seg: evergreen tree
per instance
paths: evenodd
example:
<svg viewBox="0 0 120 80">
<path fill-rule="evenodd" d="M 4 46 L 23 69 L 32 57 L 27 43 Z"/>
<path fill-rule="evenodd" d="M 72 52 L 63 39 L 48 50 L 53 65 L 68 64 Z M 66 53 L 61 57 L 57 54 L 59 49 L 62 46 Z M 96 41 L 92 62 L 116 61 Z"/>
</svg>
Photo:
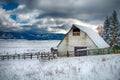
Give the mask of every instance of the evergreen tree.
<svg viewBox="0 0 120 80">
<path fill-rule="evenodd" d="M 112 19 L 110 25 L 111 25 L 112 33 L 112 41 L 111 42 L 113 47 L 116 45 L 120 45 L 118 44 L 119 40 L 119 34 L 118 36 L 119 28 L 119 22 L 117 17 L 117 13 L 114 9 L 114 11 L 112 15 Z"/>
<path fill-rule="evenodd" d="M 120 26 L 119 21 L 117 17 L 117 13 L 114 9 L 112 16 L 108 18 L 108 16 L 106 19 L 104 23 L 104 32 L 102 36 L 103 38 L 110 46 L 112 48 L 116 45 L 120 46 Z"/>
<path fill-rule="evenodd" d="M 113 25 L 115 26 L 115 30 L 114 33 L 116 36 L 116 44 L 114 44 L 120 46 L 120 24 L 117 16 L 117 12 L 115 10 L 113 13 Z"/>
<path fill-rule="evenodd" d="M 105 41 L 106 41 L 109 45 L 111 40 L 110 36 L 111 38 L 110 31 L 110 23 L 108 17 L 106 17 L 106 19 L 104 23 L 104 31 L 102 36 Z"/>
<path fill-rule="evenodd" d="M 117 36 L 118 34 L 117 38 L 118 42 L 118 46 L 120 46 L 120 23 L 118 23 L 118 29 Z"/>
</svg>

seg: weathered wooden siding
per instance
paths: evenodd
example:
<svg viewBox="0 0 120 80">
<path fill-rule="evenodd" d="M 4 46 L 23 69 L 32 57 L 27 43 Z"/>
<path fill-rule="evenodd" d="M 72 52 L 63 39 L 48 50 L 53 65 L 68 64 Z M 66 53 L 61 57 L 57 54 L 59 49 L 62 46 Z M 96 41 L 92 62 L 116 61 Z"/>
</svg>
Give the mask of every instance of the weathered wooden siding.
<svg viewBox="0 0 120 80">
<path fill-rule="evenodd" d="M 58 56 L 66 56 L 67 52 L 66 40 L 66 36 L 64 39 L 58 47 Z"/>
<path fill-rule="evenodd" d="M 89 49 L 97 49 L 97 47 L 93 42 L 92 40 L 91 42 L 91 40 L 85 32 L 81 31 L 80 32 L 80 36 L 73 36 L 73 30 L 71 30 L 65 37 L 64 39 L 58 47 L 58 51 L 60 56 L 67 55 L 67 51 L 68 51 L 70 56 L 74 56 L 74 49 L 75 45 L 77 47 L 87 47 Z"/>
<path fill-rule="evenodd" d="M 73 36 L 73 31 L 71 30 L 69 34 L 68 33 L 69 38 L 68 51 L 71 51 L 68 53 L 72 54 L 71 52 L 74 51 L 74 47 L 77 46 L 82 47 L 86 47 L 90 49 L 93 49 L 98 48 L 96 46 L 87 35 L 85 32 L 81 31 L 80 32 L 80 36 Z M 74 55 L 75 54 L 73 54 L 73 55 Z"/>
</svg>

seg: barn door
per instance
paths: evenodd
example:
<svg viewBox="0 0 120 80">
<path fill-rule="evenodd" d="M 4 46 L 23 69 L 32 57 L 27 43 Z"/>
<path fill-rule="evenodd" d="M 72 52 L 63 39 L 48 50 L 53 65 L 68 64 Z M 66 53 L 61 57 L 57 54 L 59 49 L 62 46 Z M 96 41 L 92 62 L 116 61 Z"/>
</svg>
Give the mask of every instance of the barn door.
<svg viewBox="0 0 120 80">
<path fill-rule="evenodd" d="M 87 51 L 86 50 L 82 51 L 77 52 L 79 51 L 76 50 L 81 49 L 86 49 L 88 47 L 74 47 L 74 52 L 75 56 L 83 56 L 87 55 Z"/>
</svg>

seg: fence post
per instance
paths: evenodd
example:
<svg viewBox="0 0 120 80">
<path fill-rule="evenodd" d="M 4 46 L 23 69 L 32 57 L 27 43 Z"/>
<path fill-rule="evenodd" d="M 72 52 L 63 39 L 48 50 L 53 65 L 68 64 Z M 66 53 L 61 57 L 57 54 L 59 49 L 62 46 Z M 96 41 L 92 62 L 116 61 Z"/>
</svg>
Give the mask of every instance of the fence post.
<svg viewBox="0 0 120 80">
<path fill-rule="evenodd" d="M 111 54 L 111 48 L 108 48 L 108 54 Z"/>
<path fill-rule="evenodd" d="M 97 55 L 99 55 L 99 48 L 98 51 Z"/>
<path fill-rule="evenodd" d="M 9 60 L 9 55 L 7 55 L 7 59 Z"/>
<path fill-rule="evenodd" d="M 15 56 L 13 54 L 13 59 L 15 59 Z"/>
<path fill-rule="evenodd" d="M 39 59 L 39 52 L 37 55 L 37 59 Z"/>
<path fill-rule="evenodd" d="M 87 52 L 87 55 L 89 55 L 89 49 Z"/>
<path fill-rule="evenodd" d="M 9 61 L 9 54 L 7 52 L 7 58 Z"/>
<path fill-rule="evenodd" d="M 25 58 L 25 53 L 23 56 L 24 60 Z"/>
<path fill-rule="evenodd" d="M 4 54 L 2 57 L 2 60 L 4 60 Z"/>
<path fill-rule="evenodd" d="M 104 49 L 103 50 L 103 54 L 105 54 Z"/>
<path fill-rule="evenodd" d="M 30 57 L 32 60 L 32 54 L 31 52 Z"/>
<path fill-rule="evenodd" d="M 67 50 L 67 57 L 69 57 L 69 52 Z"/>
<path fill-rule="evenodd" d="M 18 54 L 18 59 L 20 59 L 20 54 Z"/>
<path fill-rule="evenodd" d="M 41 53 L 41 59 L 43 59 L 43 53 Z"/>
</svg>

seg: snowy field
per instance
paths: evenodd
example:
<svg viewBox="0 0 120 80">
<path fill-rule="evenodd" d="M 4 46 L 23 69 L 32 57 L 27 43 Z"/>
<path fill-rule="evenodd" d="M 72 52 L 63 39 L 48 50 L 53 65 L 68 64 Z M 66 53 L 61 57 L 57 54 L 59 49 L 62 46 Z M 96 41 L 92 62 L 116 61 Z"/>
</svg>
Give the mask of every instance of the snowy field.
<svg viewBox="0 0 120 80">
<path fill-rule="evenodd" d="M 0 61 L 0 80 L 120 80 L 120 54 L 110 54 L 112 55 L 107 55 L 91 56 L 75 57 L 65 58 L 60 58 L 48 61 L 46 60 L 39 60 L 35 59 L 29 60 L 31 59 L 23 60 L 10 60 Z M 12 54 L 19 53 L 21 54 L 27 52 L 39 52 L 37 51 L 43 52 L 49 52 L 51 47 L 56 47 L 56 46 L 59 42 L 59 40 L 53 40 L 39 41 L 35 40 L 31 41 L 25 40 L 0 40 L 0 54 L 5 54 L 7 53 Z"/>
<path fill-rule="evenodd" d="M 20 54 L 30 52 L 28 53 L 33 52 L 49 52 L 51 47 L 56 47 L 59 42 L 59 40 L 0 40 L 0 54 L 8 54 L 6 53 L 11 54 L 16 54 L 14 53 Z"/>
<path fill-rule="evenodd" d="M 114 54 L 110 55 L 106 55 L 92 56 L 76 57 L 64 58 L 60 58 L 48 61 L 38 60 L 37 59 L 31 60 L 14 60 L 4 61 L 0 61 L 0 80 L 120 80 L 120 54 Z"/>
</svg>

